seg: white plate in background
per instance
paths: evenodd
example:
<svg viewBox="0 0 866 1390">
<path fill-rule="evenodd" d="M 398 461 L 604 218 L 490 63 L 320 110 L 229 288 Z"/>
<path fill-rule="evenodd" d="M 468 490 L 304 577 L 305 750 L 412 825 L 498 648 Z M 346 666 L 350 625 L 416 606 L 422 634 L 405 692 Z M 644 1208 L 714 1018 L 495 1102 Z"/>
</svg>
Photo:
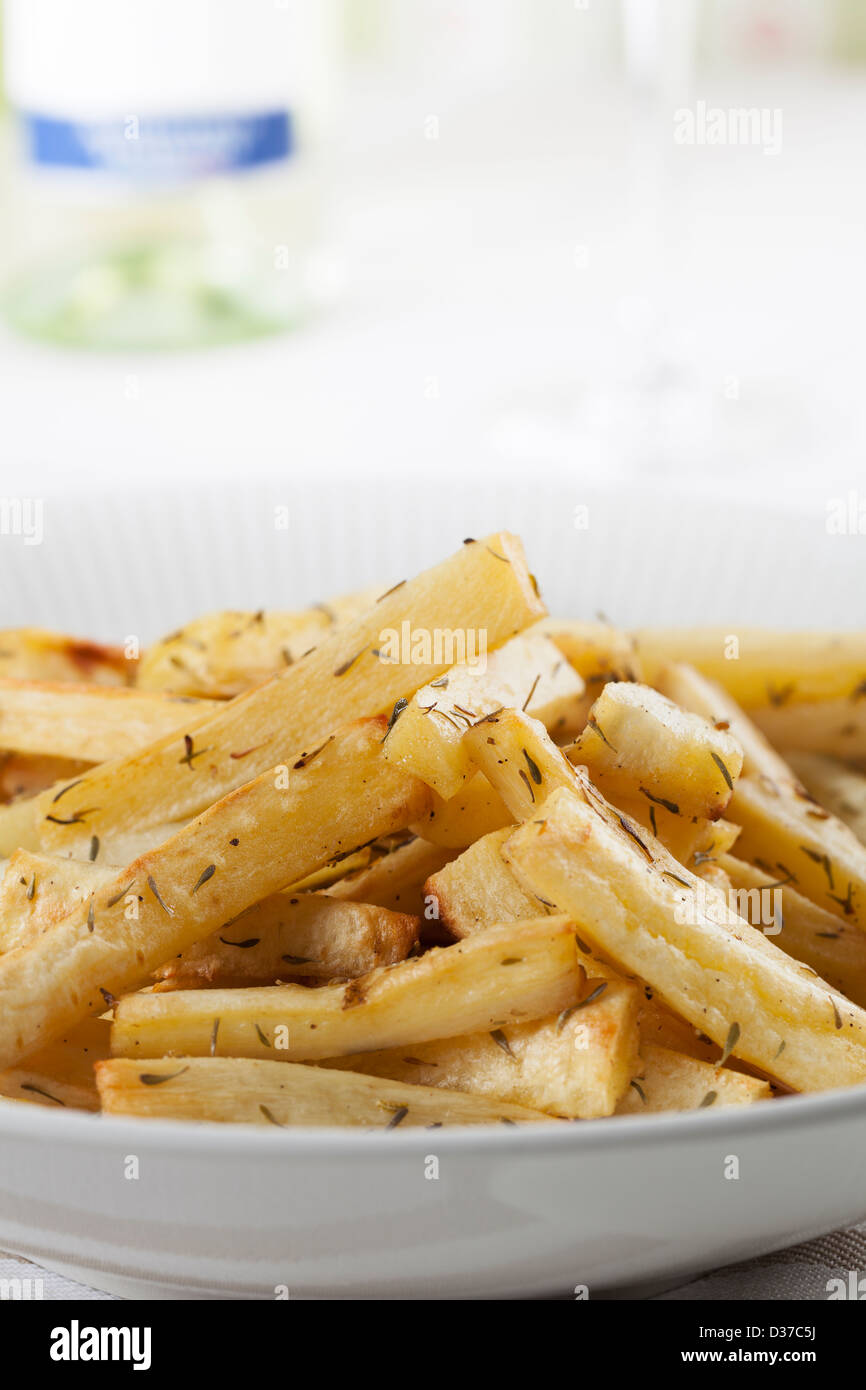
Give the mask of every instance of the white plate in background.
<svg viewBox="0 0 866 1390">
<path fill-rule="evenodd" d="M 844 1092 L 787 1099 L 745 1110 L 598 1121 L 541 1131 L 291 1132 L 104 1118 L 15 1104 L 0 1107 L 0 1245 L 102 1288 L 145 1297 L 272 1297 L 281 1286 L 293 1297 L 424 1297 L 562 1294 L 673 1279 L 820 1233 L 866 1215 L 866 1086 Z M 522 490 L 468 479 L 466 491 L 361 480 L 351 487 L 263 484 L 220 489 L 44 499 L 44 543 L 26 547 L 21 536 L 0 536 L 0 626 L 34 623 L 119 641 L 131 633 L 146 641 L 208 608 L 298 604 L 381 579 L 384 587 L 453 551 L 463 538 L 507 526 L 521 534 L 552 611 L 587 618 L 600 609 L 619 623 L 727 621 L 813 627 L 864 624 L 863 537 L 828 534 L 825 511 L 753 510 L 635 491 L 624 495 L 534 484 Z M 724 1177 L 730 1155 L 739 1158 L 739 1180 Z M 127 1178 L 129 1155 L 138 1156 L 138 1179 Z"/>
</svg>

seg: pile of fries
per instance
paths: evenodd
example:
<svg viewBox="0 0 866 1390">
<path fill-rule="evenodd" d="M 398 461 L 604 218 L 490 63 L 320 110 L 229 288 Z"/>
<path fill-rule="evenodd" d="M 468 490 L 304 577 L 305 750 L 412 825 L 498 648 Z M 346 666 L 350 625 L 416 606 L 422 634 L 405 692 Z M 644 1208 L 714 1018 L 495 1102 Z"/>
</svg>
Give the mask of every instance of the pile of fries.
<svg viewBox="0 0 866 1390">
<path fill-rule="evenodd" d="M 361 593 L 302 612 L 219 613 L 198 619 L 132 659 L 122 651 L 30 629 L 0 632 L 0 1094 L 5 1100 L 140 1116 L 276 1125 L 422 1126 L 536 1123 L 739 1105 L 866 1080 L 866 634 L 649 630 L 627 633 L 605 624 L 549 618 L 517 537 L 502 533 L 467 542 L 445 562 L 383 593 Z"/>
</svg>

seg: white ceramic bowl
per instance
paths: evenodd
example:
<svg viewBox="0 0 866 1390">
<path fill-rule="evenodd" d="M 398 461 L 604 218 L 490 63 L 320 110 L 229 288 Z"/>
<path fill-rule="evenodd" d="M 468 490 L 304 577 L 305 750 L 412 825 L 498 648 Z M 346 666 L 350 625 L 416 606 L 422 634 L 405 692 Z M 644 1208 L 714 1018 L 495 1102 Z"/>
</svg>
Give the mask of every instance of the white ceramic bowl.
<svg viewBox="0 0 866 1390">
<path fill-rule="evenodd" d="M 752 1109 L 615 1119 L 535 1131 L 279 1132 L 102 1118 L 13 1103 L 0 1108 L 0 1246 L 119 1293 L 150 1297 L 358 1297 L 568 1295 L 584 1284 L 592 1293 L 664 1282 L 820 1233 L 866 1214 L 866 1086 L 848 1091 L 782 1100 Z M 644 493 L 588 493 L 584 487 L 476 488 L 441 496 L 432 481 L 423 489 L 360 482 L 355 488 L 300 487 L 287 482 L 217 492 L 45 500 L 44 544 L 24 547 L 22 537 L 0 537 L 0 625 L 39 622 L 102 637 L 153 636 L 206 607 L 295 604 L 381 578 L 385 586 L 456 548 L 463 537 L 506 525 L 522 533 L 552 610 L 587 617 L 600 608 L 618 622 L 711 621 L 851 626 L 864 623 L 861 541 L 827 534 L 824 511 L 763 513 Z M 589 529 L 575 528 L 575 507 L 588 506 Z M 724 1176 L 730 1155 L 739 1158 L 739 1179 Z M 275 523 L 277 507 L 288 507 L 288 530 Z M 127 1178 L 131 1155 L 138 1156 L 138 1179 Z"/>
</svg>

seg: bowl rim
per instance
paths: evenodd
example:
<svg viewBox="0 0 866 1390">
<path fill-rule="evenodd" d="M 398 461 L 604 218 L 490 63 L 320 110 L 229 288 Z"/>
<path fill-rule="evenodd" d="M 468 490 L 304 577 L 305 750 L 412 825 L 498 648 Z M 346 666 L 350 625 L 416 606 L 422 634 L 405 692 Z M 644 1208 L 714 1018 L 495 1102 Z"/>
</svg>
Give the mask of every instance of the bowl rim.
<svg viewBox="0 0 866 1390">
<path fill-rule="evenodd" d="M 368 1130 L 361 1127 L 276 1127 L 109 1115 L 80 1111 L 64 1115 L 36 1103 L 5 1099 L 0 1102 L 0 1146 L 7 1138 L 88 1147 L 104 1147 L 131 1143 L 152 1153 L 159 1149 L 179 1157 L 217 1156 L 221 1157 L 342 1158 L 356 1162 L 430 1150 L 431 1130 L 421 1126 L 403 1130 Z M 476 1154 L 523 1158 L 555 1155 L 561 1151 L 575 1156 L 612 1147 L 632 1149 L 676 1142 L 693 1143 L 723 1135 L 750 1138 L 795 1131 L 803 1125 L 866 1118 L 866 1082 L 826 1092 L 785 1096 L 747 1106 L 729 1106 L 712 1113 L 707 1110 L 607 1117 L 603 1119 L 520 1126 L 448 1126 L 436 1131 L 435 1148 L 441 1154 Z"/>
</svg>

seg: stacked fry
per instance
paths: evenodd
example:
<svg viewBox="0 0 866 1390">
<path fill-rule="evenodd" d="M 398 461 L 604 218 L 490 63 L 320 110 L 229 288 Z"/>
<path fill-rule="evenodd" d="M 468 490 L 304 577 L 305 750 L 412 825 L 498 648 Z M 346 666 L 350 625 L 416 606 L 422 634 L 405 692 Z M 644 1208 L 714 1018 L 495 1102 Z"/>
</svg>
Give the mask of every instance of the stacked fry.
<svg viewBox="0 0 866 1390">
<path fill-rule="evenodd" d="M 6 1100 L 141 1116 L 279 1126 L 354 1125 L 369 1129 L 464 1124 L 518 1124 L 752 1104 L 784 1092 L 821 1090 L 866 1082 L 866 634 L 663 630 L 624 633 L 608 625 L 548 618 L 518 538 L 501 532 L 475 541 L 414 579 L 300 612 L 219 613 L 198 619 L 131 660 L 121 651 L 25 628 L 0 635 L 0 1095 Z"/>
</svg>

